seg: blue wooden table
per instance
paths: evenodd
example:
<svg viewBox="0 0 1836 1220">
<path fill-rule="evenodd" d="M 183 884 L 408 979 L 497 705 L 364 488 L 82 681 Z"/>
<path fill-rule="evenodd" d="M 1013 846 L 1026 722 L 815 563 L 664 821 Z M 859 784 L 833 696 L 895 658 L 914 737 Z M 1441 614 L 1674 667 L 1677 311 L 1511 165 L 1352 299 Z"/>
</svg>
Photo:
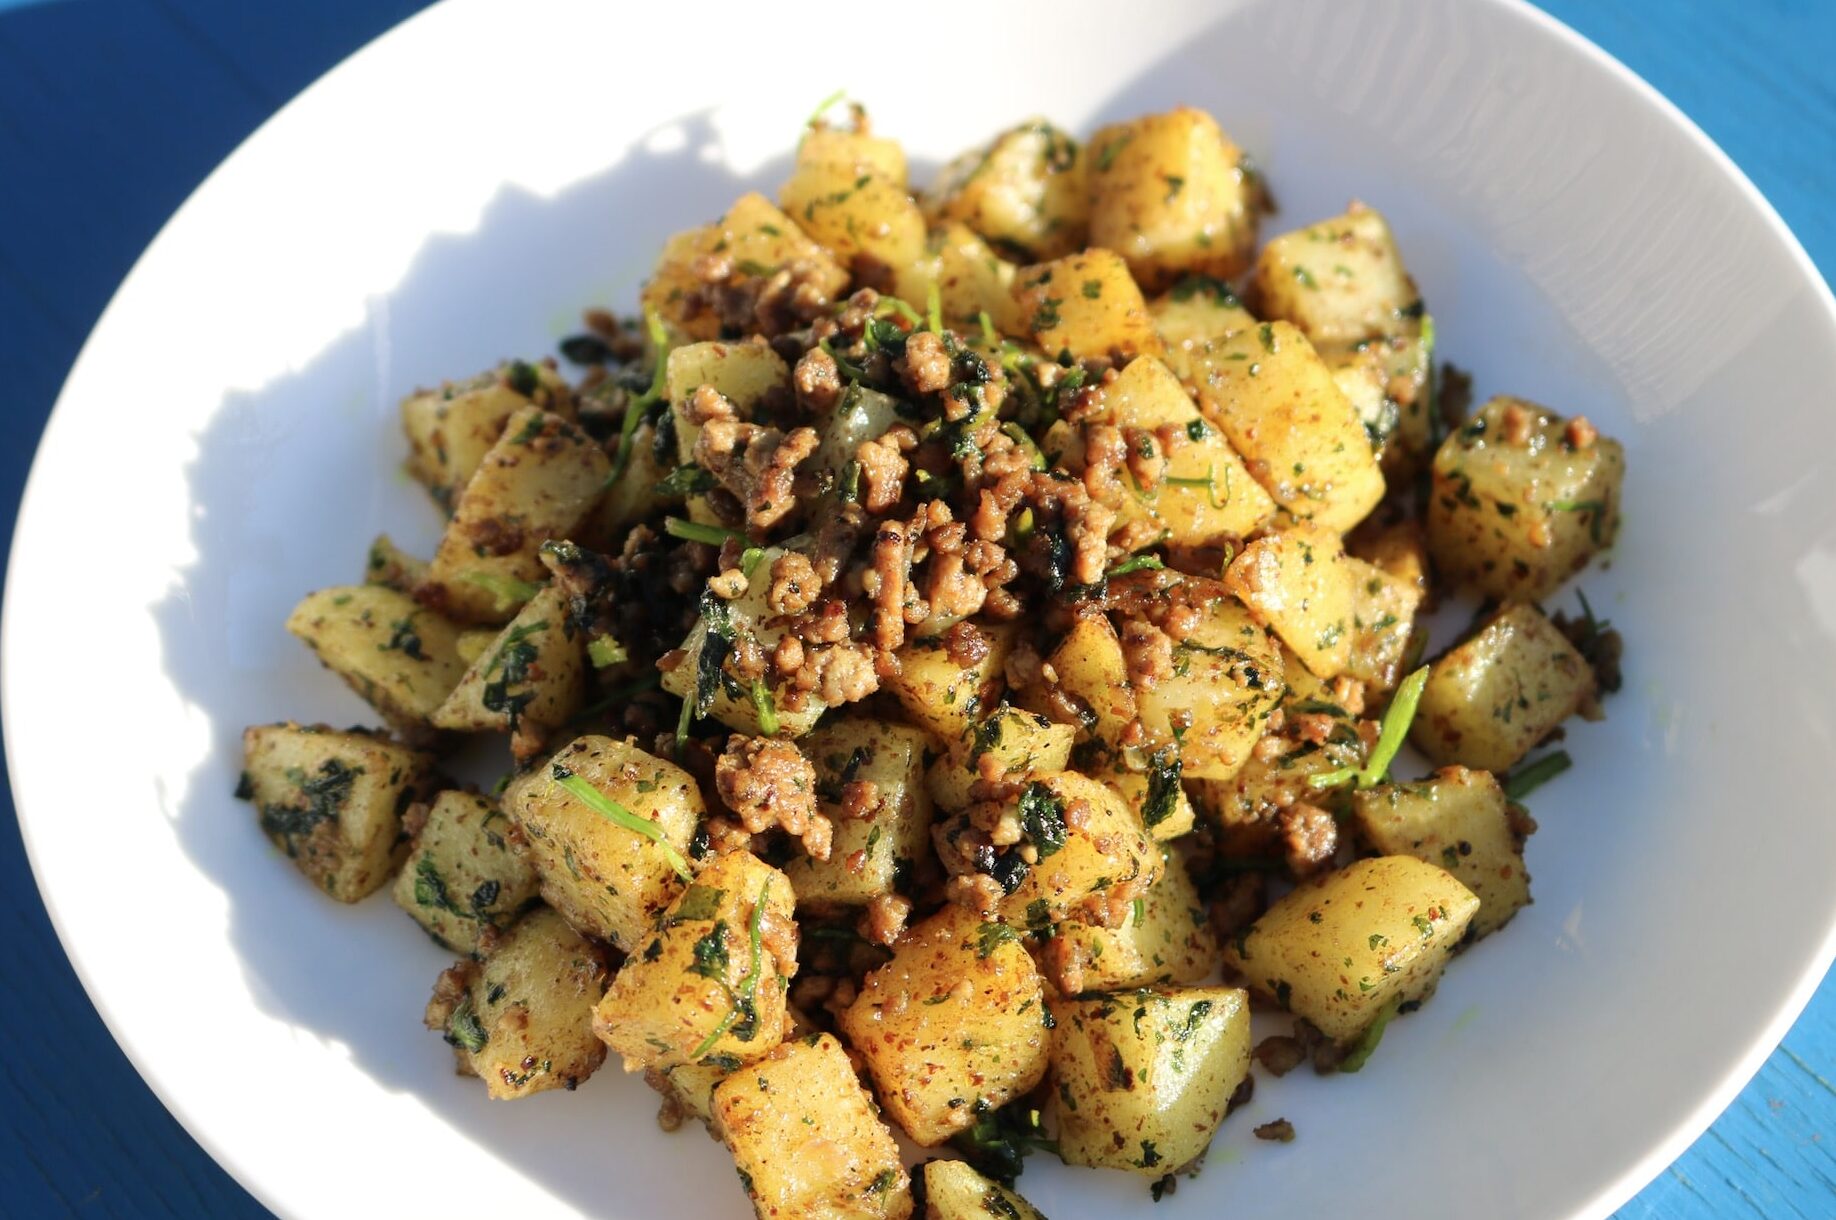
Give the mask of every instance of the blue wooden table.
<svg viewBox="0 0 1836 1220">
<path fill-rule="evenodd" d="M 162 223 L 222 157 L 284 102 L 359 46 L 421 6 L 419 0 L 0 0 L 0 424 L 0 509 L 7 538 L 34 444 L 76 350 L 119 281 Z M 8 1053 L 0 1058 L 0 1216 L 260 1217 L 266 1213 L 191 1140 L 140 1081 L 85 998 L 52 932 L 23 856 L 7 787 L 0 788 L 0 995 L 6 996 Z M 1706 129 L 1773 201 L 1828 278 L 1836 255 L 1836 0 L 1546 0 L 1545 7 L 1642 73 Z M 1706 1135 L 1620 1214 L 1629 1217 L 1833 1217 L 1836 1203 L 1836 979 L 1831 978 L 1760 1074 Z"/>
</svg>

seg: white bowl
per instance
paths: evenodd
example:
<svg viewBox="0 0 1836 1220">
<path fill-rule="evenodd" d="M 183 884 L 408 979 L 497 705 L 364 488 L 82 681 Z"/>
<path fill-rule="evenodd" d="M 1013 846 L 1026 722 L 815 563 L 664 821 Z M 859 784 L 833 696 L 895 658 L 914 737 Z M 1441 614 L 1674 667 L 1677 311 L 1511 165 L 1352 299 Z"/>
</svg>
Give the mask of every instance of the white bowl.
<svg viewBox="0 0 1836 1220">
<path fill-rule="evenodd" d="M 280 626 L 302 591 L 354 578 L 372 533 L 430 544 L 436 515 L 400 474 L 394 403 L 409 388 L 551 346 L 587 302 L 629 303 L 663 236 L 780 179 L 801 118 L 831 88 L 847 85 L 924 166 L 1034 111 L 1076 128 L 1184 101 L 1209 107 L 1264 165 L 1289 224 L 1329 215 L 1355 195 L 1385 209 L 1438 322 L 1441 354 L 1474 372 L 1478 393 L 1514 392 L 1589 415 L 1628 445 L 1627 524 L 1613 560 L 1582 583 L 1628 639 L 1627 684 L 1604 722 L 1570 732 L 1575 769 L 1536 795 L 1535 907 L 1454 965 L 1434 1002 L 1395 1027 L 1357 1078 L 1263 1080 L 1251 1109 L 1226 1123 L 1205 1169 L 1152 1215 L 1602 1216 L 1682 1150 L 1761 1063 L 1830 961 L 1836 927 L 1836 826 L 1819 774 L 1836 749 L 1836 498 L 1828 481 L 1836 448 L 1836 306 L 1777 216 L 1702 135 L 1623 68 L 1527 6 L 1450 0 L 1181 2 L 1128 10 L 1093 3 L 847 7 L 823 17 L 640 5 L 446 3 L 368 47 L 275 117 L 198 190 L 137 265 L 84 349 L 45 436 L 19 520 L 6 595 L 3 692 L 9 767 L 40 886 L 72 961 L 114 1034 L 172 1111 L 256 1195 L 282 1214 L 742 1215 L 727 1154 L 695 1131 L 662 1134 L 646 1087 L 609 1067 L 577 1093 L 490 1105 L 418 1019 L 443 954 L 381 896 L 351 910 L 325 901 L 267 846 L 232 793 L 242 725 L 286 717 L 373 720 Z M 1058 1220 L 1150 1210 L 1141 1183 L 1034 1162 L 1022 1185 Z M 1249 1127 L 1281 1114 L 1299 1127 L 1291 1146 L 1257 1143 Z"/>
</svg>

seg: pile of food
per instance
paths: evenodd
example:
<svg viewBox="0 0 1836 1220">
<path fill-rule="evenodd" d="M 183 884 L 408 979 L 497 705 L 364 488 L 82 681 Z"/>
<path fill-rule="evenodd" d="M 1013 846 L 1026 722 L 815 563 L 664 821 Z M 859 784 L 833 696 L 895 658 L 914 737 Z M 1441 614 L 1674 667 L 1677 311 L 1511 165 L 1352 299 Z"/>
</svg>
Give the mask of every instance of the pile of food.
<svg viewBox="0 0 1836 1220">
<path fill-rule="evenodd" d="M 1042 120 L 1009 129 L 913 196 L 903 153 L 854 107 L 841 123 L 812 118 L 777 202 L 747 193 L 716 221 L 668 240 L 632 321 L 595 309 L 559 361 L 511 362 L 403 402 L 410 468 L 448 517 L 430 560 L 376 540 L 361 583 L 311 593 L 287 623 L 388 725 L 372 731 L 281 723 L 246 730 L 243 788 L 267 834 L 330 897 L 352 903 L 382 887 L 459 961 L 439 977 L 425 1016 L 494 1099 L 578 1086 L 613 1052 L 663 1093 L 665 1127 L 693 1115 L 727 1145 L 760 1217 L 1034 1216 L 1011 1186 L 1031 1149 L 1152 1179 L 1156 1196 L 1199 1165 L 1219 1125 L 1262 1070 L 1356 1071 L 1393 1017 L 1420 1006 L 1452 954 L 1504 925 L 1529 899 L 1522 792 L 1568 764 L 1562 752 L 1524 760 L 1618 683 L 1618 638 L 1589 611 L 1573 620 L 1538 608 L 1615 537 L 1623 451 L 1583 419 L 1506 397 L 1466 414 L 1457 377 L 1436 368 L 1433 325 L 1381 213 L 1367 205 L 1257 244 L 1271 200 L 1255 168 L 1206 113 L 1185 108 L 1103 128 L 1084 144 Z M 488 794 L 442 776 L 442 759 L 479 734 L 508 734 L 514 770 Z M 1469 630 L 1425 666 L 1425 612 L 1455 588 L 1485 599 Z M 1406 738 L 1441 768 L 1418 782 L 1387 777 Z M 1288 1013 L 1293 1031 L 1252 1044 L 1251 1007 Z M 909 1173 L 893 1132 L 945 1156 Z"/>
</svg>

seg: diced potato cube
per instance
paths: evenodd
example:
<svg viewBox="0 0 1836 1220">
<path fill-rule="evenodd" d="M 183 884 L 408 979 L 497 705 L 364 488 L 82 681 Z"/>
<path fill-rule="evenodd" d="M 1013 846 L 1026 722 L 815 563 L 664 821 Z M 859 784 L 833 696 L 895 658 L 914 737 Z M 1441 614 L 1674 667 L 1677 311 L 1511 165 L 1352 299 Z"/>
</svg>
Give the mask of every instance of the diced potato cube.
<svg viewBox="0 0 1836 1220">
<path fill-rule="evenodd" d="M 1271 239 L 1258 256 L 1255 277 L 1257 299 L 1268 316 L 1293 322 L 1317 345 L 1350 344 L 1395 334 L 1421 316 L 1421 298 L 1404 266 L 1393 236 L 1381 212 L 1355 203 L 1345 214 Z"/>
<path fill-rule="evenodd" d="M 474 793 L 451 790 L 441 792 L 426 811 L 425 820 L 391 892 L 396 902 L 440 943 L 460 953 L 477 954 L 486 930 L 507 930 L 527 904 L 537 897 L 540 883 L 533 869 L 512 850 L 505 836 L 510 826 L 508 818 L 489 800 Z"/>
<path fill-rule="evenodd" d="M 373 542 L 367 554 L 363 583 L 386 587 L 405 594 L 411 592 L 425 575 L 427 562 L 405 552 L 386 534 L 380 534 Z"/>
<path fill-rule="evenodd" d="M 799 161 L 845 166 L 856 174 L 870 174 L 904 188 L 908 185 L 908 163 L 901 145 L 892 138 L 876 136 L 867 131 L 823 124 L 812 126 L 802 135 L 798 150 Z"/>
<path fill-rule="evenodd" d="M 435 727 L 468 732 L 516 731 L 524 720 L 541 727 L 562 725 L 580 708 L 587 686 L 585 644 L 568 619 L 567 595 L 550 584 L 529 601 L 473 663 L 431 719 Z"/>
<path fill-rule="evenodd" d="M 1120 758 L 1122 733 L 1137 717 L 1136 699 L 1116 631 L 1108 618 L 1098 612 L 1079 615 L 1048 657 L 1048 664 L 1057 679 L 1057 690 L 1072 701 L 1079 711 L 1080 727 L 1090 740 L 1101 743 L 1108 758 Z"/>
<path fill-rule="evenodd" d="M 841 1043 L 828 1034 L 818 1034 L 784 1045 L 776 1055 L 724 1080 L 713 1091 L 714 1126 L 734 1157 L 742 1184 L 761 1220 L 903 1220 L 913 1213 L 909 1178 L 902 1165 L 898 1146 L 860 1082 Z"/>
<path fill-rule="evenodd" d="M 307 595 L 290 614 L 286 629 L 309 646 L 325 666 L 335 672 L 399 731 L 419 742 L 430 738 L 429 720 L 466 671 L 457 651 L 459 627 L 404 594 L 380 585 L 334 587 Z"/>
<path fill-rule="evenodd" d="M 1380 569 L 1388 575 L 1399 580 L 1425 598 L 1428 591 L 1428 556 L 1425 530 L 1419 520 L 1409 519 L 1391 523 L 1380 523 L 1374 518 L 1345 538 L 1348 553 Z"/>
<path fill-rule="evenodd" d="M 1051 259 L 1084 247 L 1088 212 L 1085 166 L 1076 140 L 1044 119 L 1034 118 L 998 135 L 989 146 L 966 153 L 943 169 L 925 199 L 927 210 L 938 217 L 962 221 L 991 242 L 1015 250 L 1030 259 Z"/>
<path fill-rule="evenodd" d="M 439 389 L 418 391 L 403 400 L 399 409 L 410 447 L 409 472 L 426 485 L 443 508 L 450 509 L 516 412 L 533 405 L 564 416 L 572 414 L 571 393 L 559 372 L 548 364 L 514 361 L 467 381 L 442 385 Z"/>
<path fill-rule="evenodd" d="M 555 1088 L 574 1089 L 603 1063 L 607 1049 L 592 1035 L 592 1008 L 605 989 L 608 973 L 601 949 L 583 937 L 553 910 L 539 907 L 518 921 L 496 944 L 482 963 L 463 961 L 442 975 L 426 1013 L 427 1027 L 441 1031 L 452 1046 L 461 1072 L 480 1076 L 492 1099 L 514 1099 Z"/>
<path fill-rule="evenodd" d="M 828 250 L 840 265 L 850 268 L 857 278 L 881 288 L 892 288 L 891 270 L 909 265 L 921 256 L 926 236 L 926 221 L 916 202 L 907 194 L 904 182 L 883 177 L 851 155 L 839 156 L 828 141 L 805 141 L 799 150 L 793 172 L 779 194 L 781 204 L 811 238 Z"/>
<path fill-rule="evenodd" d="M 1443 443 L 1433 461 L 1433 487 L 1427 515 L 1430 550 L 1438 571 L 1493 598 L 1545 599 L 1615 539 L 1625 458 L 1620 443 L 1597 435 L 1583 418 L 1566 419 L 1523 399 L 1495 397 Z"/>
<path fill-rule="evenodd" d="M 990 1216 L 1009 1220 L 1045 1220 L 1044 1216 L 1017 1193 L 979 1174 L 965 1162 L 939 1159 L 925 1162 L 922 1168 L 927 1210 L 924 1220 L 987 1220 Z"/>
<path fill-rule="evenodd" d="M 902 418 L 899 411 L 904 404 L 887 394 L 851 382 L 821 426 L 819 447 L 805 468 L 814 470 L 829 492 L 839 495 L 852 478 L 858 483 L 857 453 L 862 442 L 877 439 Z M 850 477 L 850 465 L 856 468 Z"/>
<path fill-rule="evenodd" d="M 1018 629 L 1014 624 L 983 625 L 980 629 L 989 646 L 983 659 L 963 667 L 952 658 L 949 646 L 939 637 L 908 640 L 896 651 L 901 663 L 899 673 L 882 678 L 882 687 L 890 691 L 911 719 L 946 744 L 966 737 L 974 723 L 999 700 L 1004 683 L 1004 667 Z"/>
<path fill-rule="evenodd" d="M 1220 425 L 1257 480 L 1294 516 L 1342 532 L 1364 518 L 1382 499 L 1386 485 L 1361 420 L 1305 336 L 1287 322 L 1268 322 L 1209 343 L 1207 350 L 1193 355 L 1193 373 L 1201 408 Z"/>
<path fill-rule="evenodd" d="M 1023 331 L 1049 356 L 1068 351 L 1075 359 L 1108 356 L 1124 359 L 1142 354 L 1157 355 L 1163 347 L 1143 297 L 1122 258 L 1107 249 L 1094 249 L 1022 268 L 1014 281 L 1013 295 L 1019 311 Z"/>
<path fill-rule="evenodd" d="M 1004 922 L 1034 929 L 1084 910 L 1088 914 L 1142 893 L 1158 879 L 1163 864 L 1160 850 L 1121 797 L 1101 782 L 1070 771 L 1039 775 L 1003 801 L 1002 819 L 1013 818 L 1022 837 L 1016 842 L 996 849 L 965 812 L 939 824 L 933 835 L 945 864 L 953 872 L 991 877 L 1003 893 L 998 906 Z"/>
<path fill-rule="evenodd" d="M 662 689 L 682 699 L 696 699 L 704 712 L 736 731 L 751 735 L 799 737 L 810 731 L 827 707 L 815 692 L 791 690 L 782 680 L 774 687 L 764 678 L 743 682 L 730 671 L 734 642 L 749 636 L 768 657 L 788 630 L 783 616 L 772 615 L 768 599 L 772 566 L 786 553 L 781 547 L 763 549 L 745 593 L 731 601 L 705 596 L 701 616 L 683 644 L 684 660 L 661 677 Z M 736 697 L 721 675 L 724 671 L 746 693 Z"/>
<path fill-rule="evenodd" d="M 1162 530 L 1171 545 L 1201 547 L 1249 534 L 1273 516 L 1276 506 L 1266 491 L 1249 475 L 1239 454 L 1216 426 L 1207 421 L 1167 365 L 1155 358 L 1144 356 L 1131 361 L 1101 393 L 1108 421 L 1121 429 L 1131 449 L 1164 458 L 1164 469 L 1159 481 L 1146 489 L 1130 477 L 1119 508 L 1119 524 L 1141 521 Z M 1159 432 L 1169 428 L 1176 430 L 1177 440 L 1169 450 Z"/>
<path fill-rule="evenodd" d="M 1500 608 L 1470 637 L 1434 661 L 1411 730 L 1411 741 L 1438 764 L 1459 764 L 1496 773 L 1507 772 L 1571 713 L 1592 710 L 1597 680 L 1589 664 L 1561 632 L 1533 606 L 1517 603 Z"/>
<path fill-rule="evenodd" d="M 856 1001 L 838 1015 L 838 1026 L 865 1061 L 884 1105 L 901 1127 L 921 1146 L 935 1146 L 973 1125 L 979 1107 L 996 1108 L 1033 1088 L 1045 1074 L 1048 1044 L 1042 981 L 1018 934 L 1006 925 L 986 922 L 964 907 L 949 905 L 910 931 L 896 945 L 890 961 L 864 978 Z"/>
<path fill-rule="evenodd" d="M 1403 668 L 1417 639 L 1416 618 L 1425 596 L 1423 584 L 1406 575 L 1394 575 L 1378 566 L 1349 556 L 1343 561 L 1353 581 L 1353 640 L 1344 672 L 1380 692 L 1393 689 L 1403 675 Z"/>
<path fill-rule="evenodd" d="M 1383 785 L 1354 794 L 1353 809 L 1361 834 L 1375 849 L 1387 855 L 1408 855 L 1440 866 L 1474 893 L 1480 904 L 1471 926 L 1481 938 L 1506 924 L 1516 912 L 1531 901 L 1528 876 L 1523 859 L 1523 839 L 1514 826 L 1503 789 L 1489 772 L 1450 767 L 1419 783 Z"/>
<path fill-rule="evenodd" d="M 1050 1055 L 1054 1087 L 1047 1112 L 1056 1116 L 1060 1155 L 1067 1164 L 1118 1169 L 1157 1178 L 1184 1168 L 1205 1153 L 1234 1093 L 1248 1073 L 1251 1047 L 1249 999 L 1242 989 L 1219 987 L 1165 987 L 1053 1002 L 1057 1026 Z"/>
<path fill-rule="evenodd" d="M 1361 860 L 1285 895 L 1225 946 L 1225 963 L 1286 1010 L 1305 1019 L 1342 1047 L 1351 1044 L 1393 1004 L 1422 999 L 1434 989 L 1451 948 L 1458 944 L 1479 906 L 1478 898 L 1444 870 L 1406 855 Z"/>
<path fill-rule="evenodd" d="M 1188 272 L 1230 279 L 1248 268 L 1256 237 L 1259 192 L 1245 169 L 1243 154 L 1224 134 L 1210 115 L 1187 106 L 1164 113 L 1100 128 L 1087 143 L 1091 200 L 1088 237 L 1092 245 L 1113 249 L 1126 258 L 1135 278 L 1150 290 L 1160 291 Z"/>
<path fill-rule="evenodd" d="M 783 866 L 802 908 L 857 907 L 881 896 L 908 891 L 918 862 L 929 860 L 932 802 L 922 776 L 929 742 L 923 731 L 909 726 L 853 716 L 830 721 L 798 743 L 815 768 L 822 808 L 834 826 L 829 860 L 818 861 L 803 854 Z M 849 797 L 849 785 L 870 785 L 871 812 L 865 817 L 844 816 L 840 809 Z"/>
<path fill-rule="evenodd" d="M 1248 544 L 1225 572 L 1224 584 L 1261 622 L 1266 622 L 1314 675 L 1329 679 L 1348 669 L 1354 642 L 1355 577 L 1337 533 L 1307 522 L 1295 522 L 1280 532 L 1269 534 Z"/>
<path fill-rule="evenodd" d="M 456 652 L 462 662 L 469 667 L 493 644 L 501 633 L 501 629 L 490 627 L 473 627 L 460 630 L 456 640 Z"/>
<path fill-rule="evenodd" d="M 657 429 L 646 421 L 636 427 L 630 439 L 632 453 L 622 474 L 607 488 L 582 527 L 580 542 L 614 554 L 630 527 L 670 505 L 681 501 L 681 496 L 658 491 L 658 484 L 670 475 L 677 464 L 677 450 L 665 440 L 664 452 L 659 454 Z M 609 451 L 616 461 L 618 449 L 610 442 Z"/>
<path fill-rule="evenodd" d="M 432 759 L 378 733 L 285 723 L 247 728 L 243 735 L 244 763 L 237 794 L 255 805 L 262 831 L 318 886 L 337 901 L 356 902 L 384 884 L 407 850 L 400 815 L 415 798 Z"/>
<path fill-rule="evenodd" d="M 1059 957 L 1076 973 L 1071 978 L 1062 970 L 1058 979 L 1075 994 L 1091 991 L 1105 992 L 1160 983 L 1196 983 L 1211 973 L 1219 959 L 1219 947 L 1204 906 L 1180 857 L 1163 848 L 1165 864 L 1161 878 L 1131 905 L 1122 926 L 1113 929 L 1067 921 L 1058 925 L 1055 941 L 1046 952 Z"/>
<path fill-rule="evenodd" d="M 1003 704 L 977 723 L 968 738 L 952 741 L 945 755 L 930 767 L 925 781 L 936 806 L 951 811 L 961 810 L 975 801 L 971 789 L 995 763 L 983 762 L 989 756 L 998 762 L 998 775 L 1015 780 L 1043 772 L 1062 771 L 1069 767 L 1075 731 L 1071 726 L 1055 723 L 1040 715 Z"/>
<path fill-rule="evenodd" d="M 1184 381 L 1192 377 L 1192 355 L 1211 341 L 1257 325 L 1257 320 L 1234 294 L 1227 282 L 1211 277 L 1194 275 L 1182 278 L 1166 293 L 1149 302 L 1149 311 L 1166 348 L 1164 358 L 1169 367 Z"/>
<path fill-rule="evenodd" d="M 1172 592 L 1197 610 L 1198 619 L 1185 637 L 1171 641 L 1172 672 L 1147 685 L 1137 682 L 1135 693 L 1147 753 L 1172 747 L 1179 754 L 1185 778 L 1229 778 L 1244 764 L 1284 691 L 1284 668 L 1277 642 L 1219 582 L 1185 579 Z"/>
<path fill-rule="evenodd" d="M 461 622 L 505 623 L 530 599 L 546 573 L 537 555 L 543 542 L 568 536 L 586 517 L 603 492 L 611 467 L 602 446 L 572 423 L 533 407 L 515 414 L 463 492 L 418 594 Z"/>
<path fill-rule="evenodd" d="M 758 193 L 748 193 L 735 202 L 726 214 L 708 226 L 687 230 L 670 238 L 651 277 L 642 290 L 642 303 L 692 340 L 710 340 L 722 337 L 722 320 L 701 298 L 706 285 L 695 269 L 698 260 L 717 254 L 730 261 L 733 270 L 729 286 L 768 278 L 776 269 L 795 263 L 804 266 L 806 281 L 819 295 L 833 299 L 846 288 L 848 273 L 779 209 Z"/>
<path fill-rule="evenodd" d="M 646 1082 L 664 1096 L 677 1102 L 686 1113 L 712 1126 L 713 1092 L 720 1082 L 745 1065 L 727 1066 L 732 1061 L 716 1056 L 710 1056 L 701 1062 L 679 1065 L 657 1073 L 646 1073 Z M 796 1009 L 790 1007 L 787 1011 L 787 1032 L 783 1041 L 806 1038 L 818 1032 L 817 1028 Z"/>
<path fill-rule="evenodd" d="M 503 796 L 503 807 L 520 828 L 526 845 L 524 855 L 540 875 L 543 898 L 576 926 L 630 953 L 641 947 L 659 915 L 683 887 L 673 861 L 684 856 L 705 812 L 699 787 L 689 772 L 622 741 L 591 735 L 576 739 L 547 762 L 513 781 Z M 562 787 L 562 779 L 571 774 L 638 819 L 655 826 L 660 841 L 617 822 Z"/>
<path fill-rule="evenodd" d="M 794 895 L 786 876 L 744 850 L 717 855 L 672 903 L 645 948 L 628 959 L 595 1009 L 593 1031 L 621 1056 L 628 1071 L 700 1063 L 730 1067 L 762 1058 L 782 1042 L 786 1024 L 785 974 L 768 942 L 793 926 Z"/>
<path fill-rule="evenodd" d="M 929 231 L 923 256 L 897 277 L 898 294 L 921 309 L 933 286 L 937 290 L 944 324 L 972 335 L 979 334 L 979 317 L 985 313 L 998 331 L 1006 335 L 1024 334 L 1025 317 L 1012 293 L 1018 265 L 998 255 L 981 236 L 960 222 L 947 222 Z"/>
</svg>

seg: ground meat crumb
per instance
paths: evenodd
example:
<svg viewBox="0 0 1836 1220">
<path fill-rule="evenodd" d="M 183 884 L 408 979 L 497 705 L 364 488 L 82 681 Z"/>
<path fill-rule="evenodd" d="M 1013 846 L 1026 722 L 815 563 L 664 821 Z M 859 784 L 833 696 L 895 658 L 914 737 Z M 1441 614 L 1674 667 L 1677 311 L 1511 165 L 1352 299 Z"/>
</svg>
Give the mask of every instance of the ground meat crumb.
<svg viewBox="0 0 1836 1220">
<path fill-rule="evenodd" d="M 817 810 L 815 769 L 794 744 L 781 740 L 734 735 L 714 767 L 718 795 L 749 833 L 758 834 L 775 826 L 802 840 L 810 857 L 826 861 L 833 827 Z"/>
<path fill-rule="evenodd" d="M 951 360 L 940 336 L 928 331 L 913 332 L 906 341 L 904 354 L 899 363 L 900 373 L 908 388 L 918 394 L 938 393 L 949 386 L 951 374 Z"/>
<path fill-rule="evenodd" d="M 1151 624 L 1130 618 L 1124 623 L 1121 644 L 1130 680 L 1137 690 L 1152 690 L 1159 682 L 1173 674 L 1173 647 L 1171 637 Z"/>
<path fill-rule="evenodd" d="M 684 413 L 687 422 L 699 426 L 704 426 L 715 420 L 733 420 L 737 418 L 734 405 L 712 386 L 702 385 L 695 390 L 686 401 Z"/>
<path fill-rule="evenodd" d="M 1086 988 L 1086 955 L 1081 943 L 1074 938 L 1060 935 L 1046 942 L 1040 954 L 1040 968 L 1060 994 L 1067 997 L 1081 994 Z"/>
<path fill-rule="evenodd" d="M 1265 1039 L 1254 1048 L 1254 1056 L 1264 1069 L 1274 1076 L 1281 1077 L 1302 1064 L 1307 1058 L 1306 1049 L 1300 1041 L 1292 1037 L 1281 1035 L 1275 1035 Z"/>
<path fill-rule="evenodd" d="M 1288 865 L 1297 876 L 1305 876 L 1318 871 L 1330 863 L 1338 846 L 1337 822 L 1329 812 L 1306 802 L 1298 802 L 1281 810 L 1278 819 Z"/>
<path fill-rule="evenodd" d="M 1505 443 L 1514 446 L 1523 446 L 1530 441 L 1533 421 L 1531 414 L 1518 404 L 1512 402 L 1504 410 L 1501 418 L 1502 438 Z"/>
<path fill-rule="evenodd" d="M 1565 438 L 1569 446 L 1577 450 L 1587 449 L 1593 445 L 1598 438 L 1598 431 L 1585 416 L 1576 416 L 1568 422 L 1565 431 Z"/>
<path fill-rule="evenodd" d="M 1294 1140 L 1296 1135 L 1294 1125 L 1283 1117 L 1253 1128 L 1253 1134 L 1259 1139 L 1286 1143 Z"/>
<path fill-rule="evenodd" d="M 946 897 L 950 901 L 975 911 L 986 917 L 991 917 L 997 912 L 1002 894 L 1001 886 L 992 878 L 979 874 L 963 874 L 952 877 L 946 885 Z"/>
<path fill-rule="evenodd" d="M 881 894 L 868 902 L 860 933 L 873 943 L 891 948 L 903 931 L 912 909 L 912 900 L 896 894 Z"/>
<path fill-rule="evenodd" d="M 965 620 L 954 625 L 944 636 L 947 653 L 953 664 L 966 669 L 986 659 L 990 648 L 989 640 L 975 625 Z"/>
<path fill-rule="evenodd" d="M 843 387 L 836 362 L 830 354 L 819 347 L 812 347 L 798 360 L 793 375 L 793 383 L 798 401 L 806 408 L 817 413 L 828 412 L 838 400 Z"/>
<path fill-rule="evenodd" d="M 903 494 L 904 481 L 909 469 L 909 463 L 899 450 L 896 441 L 884 437 L 861 442 L 857 447 L 855 458 L 861 473 L 861 504 L 868 512 L 884 513 L 898 503 Z"/>
<path fill-rule="evenodd" d="M 864 820 L 870 818 L 879 810 L 882 798 L 878 784 L 869 780 L 852 780 L 844 784 L 841 795 L 840 810 L 843 817 L 852 820 Z"/>
<path fill-rule="evenodd" d="M 749 530 L 764 530 L 774 525 L 797 507 L 794 486 L 796 466 L 816 451 L 820 440 L 814 430 L 803 426 L 781 434 L 777 429 L 715 418 L 708 423 L 696 439 L 693 454 L 696 463 L 713 475 L 742 505 Z"/>
<path fill-rule="evenodd" d="M 660 1129 L 666 1132 L 675 1132 L 682 1126 L 686 1112 L 684 1105 L 665 1074 L 653 1068 L 645 1070 L 645 1081 L 662 1096 L 657 1116 L 657 1122 Z"/>
<path fill-rule="evenodd" d="M 781 555 L 773 562 L 767 596 L 768 607 L 775 614 L 800 614 L 815 602 L 821 591 L 821 583 L 810 560 L 800 553 L 792 551 Z"/>
</svg>

